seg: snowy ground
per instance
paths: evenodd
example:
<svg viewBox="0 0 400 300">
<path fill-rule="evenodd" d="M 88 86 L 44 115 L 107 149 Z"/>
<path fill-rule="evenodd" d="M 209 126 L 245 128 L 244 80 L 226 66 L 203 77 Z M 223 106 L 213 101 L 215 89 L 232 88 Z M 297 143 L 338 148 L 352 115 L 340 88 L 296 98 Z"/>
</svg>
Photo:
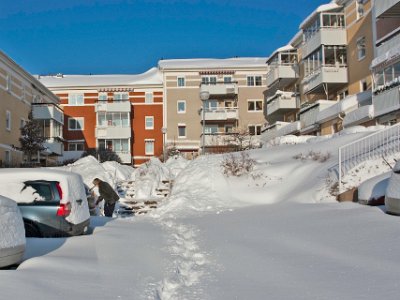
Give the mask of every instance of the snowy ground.
<svg viewBox="0 0 400 300">
<path fill-rule="evenodd" d="M 387 215 L 381 208 L 364 206 L 354 203 L 337 203 L 329 193 L 329 169 L 337 164 L 337 147 L 367 134 L 363 131 L 334 137 L 312 139 L 305 143 L 278 146 L 251 151 L 250 155 L 257 163 L 250 175 L 237 178 L 224 176 L 221 167 L 222 156 L 204 156 L 188 164 L 181 161 L 168 163 L 174 171 L 174 187 L 168 199 L 163 200 L 161 206 L 146 215 L 127 218 L 108 219 L 100 217 L 92 217 L 93 234 L 65 239 L 27 239 L 26 258 L 16 271 L 0 271 L 1 296 L 5 299 L 23 299 L 27 297 L 34 299 L 238 299 L 397 299 L 400 288 L 400 243 L 397 237 L 400 218 Z M 364 180 L 373 176 L 368 165 L 377 162 L 368 162 L 356 172 Z M 315 159 L 315 152 L 326 158 L 322 162 Z M 349 184 L 356 181 L 348 177 Z M 87 178 L 95 175 L 86 173 Z M 99 174 L 98 166 L 93 168 Z"/>
</svg>

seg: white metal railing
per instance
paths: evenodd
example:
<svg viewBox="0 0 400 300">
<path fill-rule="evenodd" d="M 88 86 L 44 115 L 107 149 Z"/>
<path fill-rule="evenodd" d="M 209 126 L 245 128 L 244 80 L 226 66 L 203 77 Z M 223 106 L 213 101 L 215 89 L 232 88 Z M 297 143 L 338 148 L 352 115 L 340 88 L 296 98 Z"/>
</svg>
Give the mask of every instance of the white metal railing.
<svg viewBox="0 0 400 300">
<path fill-rule="evenodd" d="M 350 169 L 367 160 L 400 152 L 400 122 L 390 127 L 386 128 L 339 148 L 338 172 L 339 192 L 342 192 L 342 178 Z"/>
</svg>

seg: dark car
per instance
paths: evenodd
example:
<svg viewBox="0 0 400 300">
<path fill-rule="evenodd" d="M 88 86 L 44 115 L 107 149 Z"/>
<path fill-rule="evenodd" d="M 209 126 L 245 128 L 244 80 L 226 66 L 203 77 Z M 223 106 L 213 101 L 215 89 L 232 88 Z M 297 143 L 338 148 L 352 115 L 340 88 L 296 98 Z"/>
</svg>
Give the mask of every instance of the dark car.
<svg viewBox="0 0 400 300">
<path fill-rule="evenodd" d="M 26 237 L 46 237 L 80 235 L 84 233 L 88 228 L 90 220 L 88 204 L 84 184 L 80 175 L 75 173 L 48 169 L 8 169 L 6 170 L 0 170 L 0 175 L 3 179 L 0 183 L 0 193 L 15 200 L 18 204 L 24 221 Z"/>
</svg>

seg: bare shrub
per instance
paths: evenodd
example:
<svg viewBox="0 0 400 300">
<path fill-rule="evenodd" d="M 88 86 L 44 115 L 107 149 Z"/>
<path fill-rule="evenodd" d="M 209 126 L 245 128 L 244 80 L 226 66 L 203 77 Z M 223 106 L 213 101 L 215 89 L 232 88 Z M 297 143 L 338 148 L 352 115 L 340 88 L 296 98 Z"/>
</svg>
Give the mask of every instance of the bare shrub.
<svg viewBox="0 0 400 300">
<path fill-rule="evenodd" d="M 331 156 L 332 155 L 328 152 L 326 153 L 325 154 L 318 151 L 319 152 L 316 152 L 312 150 L 310 150 L 307 155 L 300 153 L 292 157 L 295 159 L 299 159 L 303 161 L 308 159 L 309 160 L 317 161 L 321 163 L 326 162 Z"/>
<path fill-rule="evenodd" d="M 227 176 L 232 176 L 239 177 L 245 174 L 249 174 L 254 168 L 255 162 L 256 161 L 251 158 L 250 158 L 249 154 L 241 151 L 240 155 L 231 153 L 226 155 L 225 154 L 222 163 L 221 161 L 221 165 L 223 172 L 223 174 Z"/>
</svg>

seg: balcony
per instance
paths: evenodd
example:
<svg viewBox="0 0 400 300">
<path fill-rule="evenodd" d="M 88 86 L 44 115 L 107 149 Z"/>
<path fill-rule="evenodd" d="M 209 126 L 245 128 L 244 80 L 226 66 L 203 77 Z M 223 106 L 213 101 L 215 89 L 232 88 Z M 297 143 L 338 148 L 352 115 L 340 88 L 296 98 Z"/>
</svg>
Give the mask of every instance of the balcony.
<svg viewBox="0 0 400 300">
<path fill-rule="evenodd" d="M 64 115 L 62 110 L 53 104 L 33 104 L 32 106 L 33 114 L 33 118 L 36 119 L 40 119 L 44 120 L 48 119 L 52 119 L 61 124 L 65 123 L 64 122 Z"/>
<path fill-rule="evenodd" d="M 291 123 L 277 121 L 273 124 L 269 126 L 264 129 L 261 136 L 261 140 L 264 142 L 268 142 L 281 135 L 279 132 L 280 129 L 286 126 Z"/>
<path fill-rule="evenodd" d="M 325 93 L 323 86 L 323 84 L 329 84 L 329 90 L 333 88 L 337 88 L 347 83 L 348 79 L 347 69 L 347 65 L 340 65 L 334 66 L 326 65 L 320 67 L 314 72 L 305 77 L 302 82 L 303 86 L 303 92 L 306 94 L 313 92 Z"/>
<path fill-rule="evenodd" d="M 347 128 L 348 127 L 357 125 L 362 124 L 374 118 L 374 106 L 372 105 L 364 105 L 366 106 L 362 106 L 357 109 L 352 111 L 347 114 L 346 115 L 343 120 L 343 127 Z"/>
<path fill-rule="evenodd" d="M 301 123 L 300 121 L 296 121 L 294 122 L 288 123 L 280 128 L 279 127 L 277 134 L 279 135 L 277 136 L 293 135 L 299 133 L 301 129 Z"/>
<path fill-rule="evenodd" d="M 375 1 L 375 13 L 377 18 L 382 17 L 390 17 L 395 9 L 397 8 L 397 12 L 398 11 L 400 3 L 400 1 L 398 0 L 382 0 L 380 1 Z"/>
<path fill-rule="evenodd" d="M 123 139 L 130 138 L 131 136 L 131 128 L 129 127 L 106 126 L 98 126 L 97 125 L 95 134 L 96 138 L 101 139 L 109 138 L 110 139 Z"/>
<path fill-rule="evenodd" d="M 59 155 L 59 156 L 63 155 L 63 150 L 64 146 L 62 141 L 58 139 L 52 138 L 48 139 L 47 139 L 44 144 L 44 147 L 47 148 L 48 152 L 51 152 L 52 154 Z"/>
<path fill-rule="evenodd" d="M 223 82 L 218 82 L 216 83 L 202 83 L 200 86 L 200 92 L 207 92 L 211 95 L 209 96 L 218 97 L 233 97 L 237 95 L 238 93 L 238 87 L 236 82 L 225 83 Z"/>
<path fill-rule="evenodd" d="M 280 64 L 282 65 L 271 66 L 270 70 L 267 74 L 266 80 L 268 88 L 269 87 L 271 86 L 275 83 L 279 81 L 281 84 L 281 86 L 286 86 L 296 81 L 296 80 L 299 76 L 299 69 L 298 64 Z"/>
<path fill-rule="evenodd" d="M 95 107 L 95 111 L 98 112 L 130 112 L 131 110 L 131 103 L 128 101 L 117 101 L 113 102 L 100 102 L 96 103 Z"/>
<path fill-rule="evenodd" d="M 337 102 L 326 100 L 318 100 L 318 101 L 314 103 L 309 106 L 302 108 L 300 112 L 299 111 L 299 116 L 301 124 L 301 132 L 302 134 L 306 134 L 310 132 L 315 131 L 319 126 L 317 122 L 317 118 L 319 113 L 323 110 L 335 104 Z"/>
<path fill-rule="evenodd" d="M 213 134 L 206 134 L 204 139 L 205 145 L 206 147 L 217 146 L 225 146 L 232 145 L 233 140 L 234 142 L 234 137 L 232 134 L 220 133 L 215 133 Z"/>
<path fill-rule="evenodd" d="M 291 92 L 286 92 L 280 91 L 278 90 L 275 94 L 275 95 L 267 99 L 267 116 L 270 116 L 276 114 L 281 114 L 289 112 L 297 109 L 297 100 L 295 94 Z"/>
<path fill-rule="evenodd" d="M 301 49 L 302 51 L 302 56 L 305 57 L 309 56 L 313 52 L 318 49 L 322 45 L 328 46 L 343 45 L 347 45 L 347 38 L 346 29 L 343 27 L 328 27 L 326 28 L 322 27 L 316 32 L 306 41 L 304 43 Z"/>
<path fill-rule="evenodd" d="M 400 109 L 400 93 L 399 86 L 395 87 L 385 91 L 383 91 L 378 94 L 374 95 L 372 101 L 374 108 L 375 116 L 380 116 Z"/>
<path fill-rule="evenodd" d="M 206 121 L 220 121 L 235 120 L 239 119 L 238 108 L 218 108 L 216 109 L 207 109 L 206 108 L 204 117 Z"/>
</svg>

